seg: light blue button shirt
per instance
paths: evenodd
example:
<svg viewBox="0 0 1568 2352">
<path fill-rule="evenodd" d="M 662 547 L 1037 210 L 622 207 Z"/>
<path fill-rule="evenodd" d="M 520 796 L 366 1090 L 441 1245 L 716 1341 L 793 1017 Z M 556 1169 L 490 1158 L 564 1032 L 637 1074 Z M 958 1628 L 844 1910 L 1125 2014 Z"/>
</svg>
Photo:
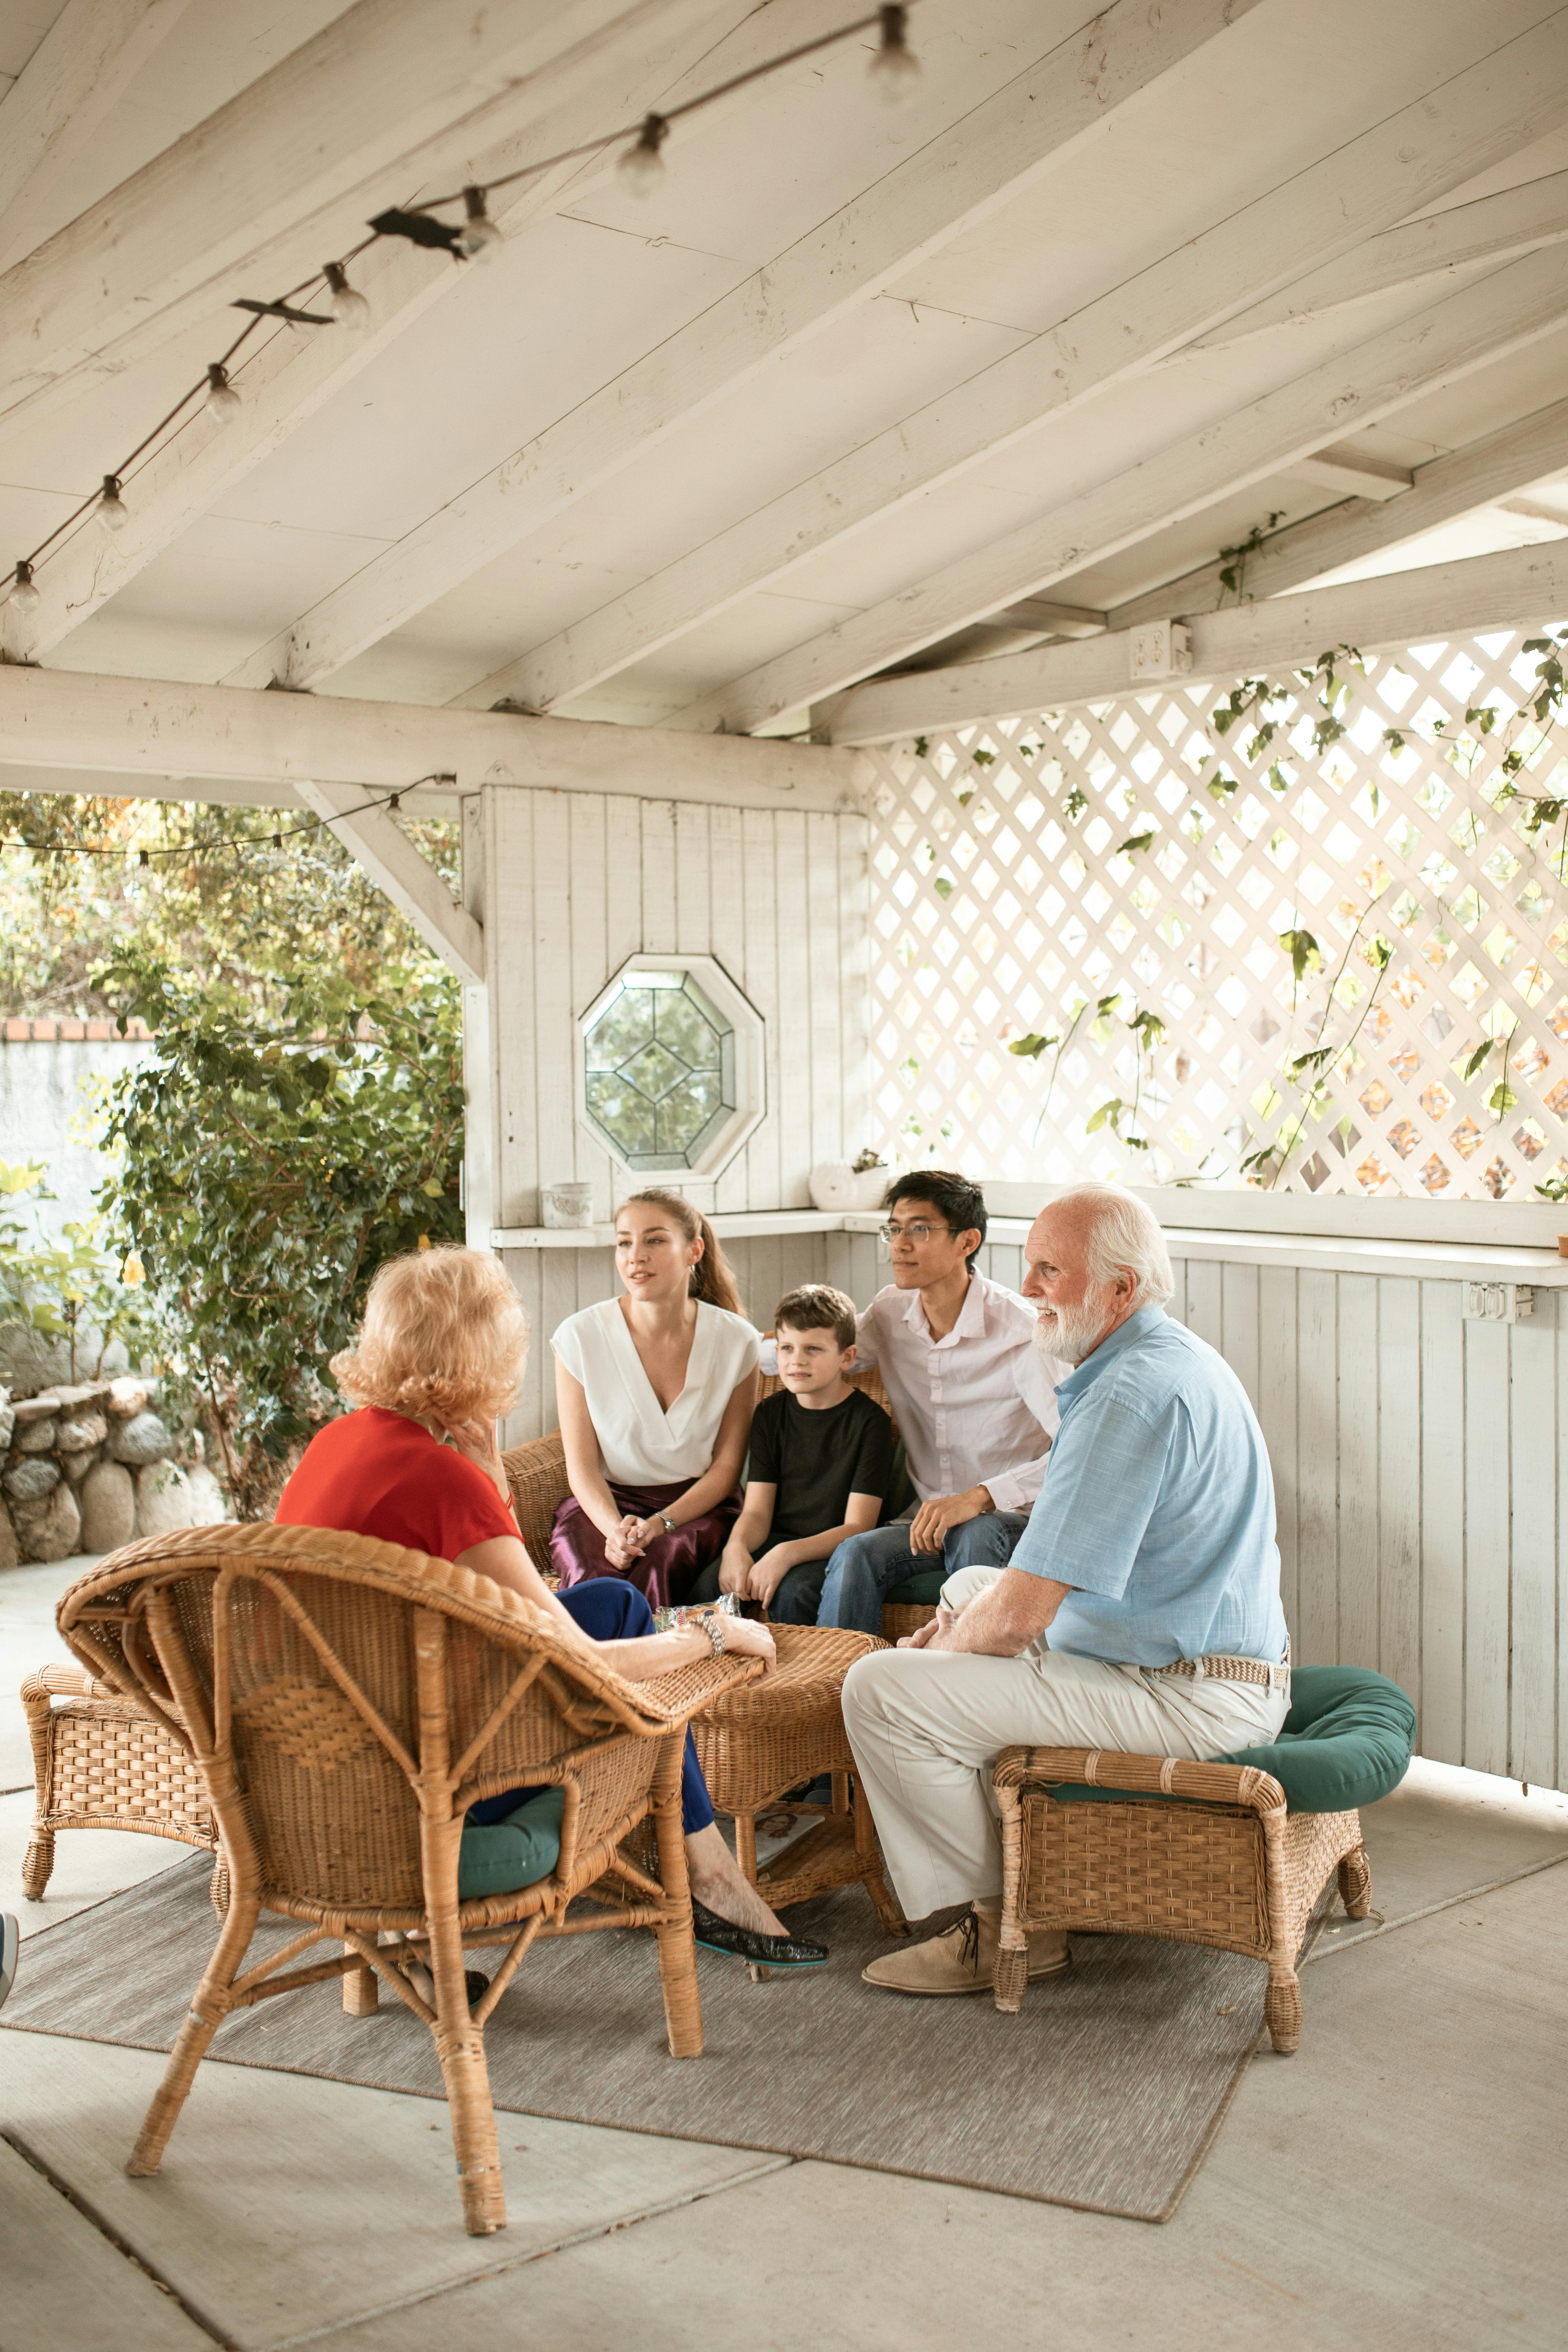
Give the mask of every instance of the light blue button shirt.
<svg viewBox="0 0 1568 2352">
<path fill-rule="evenodd" d="M 1149 1667 L 1211 1654 L 1280 1661 L 1286 1647 L 1271 1471 L 1262 1434 L 1240 1381 L 1219 1354 L 1154 1305 L 1139 1309 L 1058 1387 L 1060 1423 L 1038 1499 L 1010 1565 L 1073 1587 L 1047 1632 L 1049 1648 Z"/>
</svg>

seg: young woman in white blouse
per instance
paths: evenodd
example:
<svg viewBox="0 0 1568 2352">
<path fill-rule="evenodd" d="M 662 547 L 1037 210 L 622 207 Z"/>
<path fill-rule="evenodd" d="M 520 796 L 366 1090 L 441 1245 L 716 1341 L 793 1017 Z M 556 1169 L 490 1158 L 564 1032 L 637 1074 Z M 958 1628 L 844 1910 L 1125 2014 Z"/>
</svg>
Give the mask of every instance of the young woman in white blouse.
<svg viewBox="0 0 1568 2352">
<path fill-rule="evenodd" d="M 551 1558 L 564 1587 L 594 1576 L 616 1575 L 637 1585 L 656 1607 L 680 1601 L 702 1569 L 720 1556 L 741 1507 L 740 1479 L 756 1394 L 760 1337 L 742 1314 L 732 1274 L 707 1220 L 676 1193 L 651 1188 L 630 1197 L 616 1213 L 616 1260 L 625 1294 L 569 1317 L 553 1333 L 559 1415 L 572 1493 L 556 1512 L 551 1538 Z"/>
</svg>

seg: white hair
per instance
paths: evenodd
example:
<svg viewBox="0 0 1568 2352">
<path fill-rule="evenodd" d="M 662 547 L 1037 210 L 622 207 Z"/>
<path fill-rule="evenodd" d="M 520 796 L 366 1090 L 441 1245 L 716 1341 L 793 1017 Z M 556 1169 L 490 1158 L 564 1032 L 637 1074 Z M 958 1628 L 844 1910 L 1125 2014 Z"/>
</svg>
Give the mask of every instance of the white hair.
<svg viewBox="0 0 1568 2352">
<path fill-rule="evenodd" d="M 1173 1296 L 1174 1285 L 1170 1258 L 1160 1224 L 1149 1207 L 1131 1194 L 1100 1182 L 1087 1182 L 1066 1189 L 1048 1205 L 1057 1209 L 1081 1202 L 1089 1213 L 1086 1220 L 1085 1255 L 1089 1282 L 1103 1289 L 1121 1272 L 1131 1273 L 1135 1282 L 1132 1306 L 1163 1305 Z"/>
</svg>

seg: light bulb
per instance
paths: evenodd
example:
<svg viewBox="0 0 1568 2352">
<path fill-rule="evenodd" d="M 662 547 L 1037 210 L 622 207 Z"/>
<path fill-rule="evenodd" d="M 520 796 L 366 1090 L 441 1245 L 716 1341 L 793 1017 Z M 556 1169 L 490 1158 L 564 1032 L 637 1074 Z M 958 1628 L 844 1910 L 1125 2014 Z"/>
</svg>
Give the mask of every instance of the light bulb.
<svg viewBox="0 0 1568 2352">
<path fill-rule="evenodd" d="M 904 5 L 885 5 L 880 7 L 880 43 L 868 70 L 884 101 L 896 105 L 911 94 L 921 76 L 921 64 L 907 46 L 906 26 L 907 10 Z"/>
<path fill-rule="evenodd" d="M 366 298 L 350 285 L 344 266 L 337 262 L 330 262 L 323 267 L 329 289 L 328 307 L 334 320 L 351 332 L 363 332 L 370 324 L 371 308 Z"/>
<path fill-rule="evenodd" d="M 41 594 L 35 583 L 31 563 L 24 560 L 16 564 L 8 601 L 12 611 L 20 617 L 29 618 L 37 613 L 41 604 Z"/>
<path fill-rule="evenodd" d="M 103 477 L 102 491 L 96 510 L 98 522 L 109 532 L 119 532 L 129 520 L 128 510 L 121 500 L 120 478 L 112 475 Z"/>
<path fill-rule="evenodd" d="M 487 215 L 485 189 L 470 185 L 463 191 L 467 218 L 456 239 L 456 250 L 470 260 L 488 261 L 504 240 L 500 231 Z"/>
<path fill-rule="evenodd" d="M 650 194 L 664 179 L 664 168 L 661 149 L 668 131 L 668 122 L 661 116 L 651 111 L 643 121 L 637 141 L 620 158 L 616 167 L 618 179 L 629 192 L 641 197 Z"/>
<path fill-rule="evenodd" d="M 241 413 L 243 405 L 241 396 L 230 382 L 226 369 L 221 362 L 208 364 L 207 373 L 209 387 L 205 406 L 220 423 L 227 423 Z"/>
</svg>

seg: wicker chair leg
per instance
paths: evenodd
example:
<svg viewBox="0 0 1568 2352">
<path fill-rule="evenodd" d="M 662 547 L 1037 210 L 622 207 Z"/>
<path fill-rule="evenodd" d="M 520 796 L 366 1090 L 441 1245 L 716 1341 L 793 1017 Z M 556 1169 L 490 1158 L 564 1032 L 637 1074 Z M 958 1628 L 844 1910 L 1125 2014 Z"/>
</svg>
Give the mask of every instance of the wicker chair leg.
<svg viewBox="0 0 1568 2352">
<path fill-rule="evenodd" d="M 379 2000 L 379 1983 L 374 1969 L 363 1965 L 349 1970 L 342 1979 L 342 2006 L 345 2013 L 359 2018 L 377 2013 Z M 345 1946 L 345 1952 L 353 1958 L 353 1946 Z"/>
<path fill-rule="evenodd" d="M 1364 1847 L 1358 1847 L 1354 1852 L 1342 1858 L 1338 1867 L 1338 1887 L 1347 1916 L 1353 1919 L 1364 1918 L 1372 1907 L 1372 1884 L 1370 1864 Z"/>
<path fill-rule="evenodd" d="M 227 1992 L 246 1956 L 257 1922 L 258 1906 L 253 1897 L 232 1902 L 219 1939 L 172 2051 L 162 2080 L 149 2108 L 126 2170 L 132 2179 L 156 2175 L 170 2137 L 183 2107 L 201 2060 L 227 2011 Z"/>
<path fill-rule="evenodd" d="M 1302 2021 L 1302 2001 L 1299 1979 L 1294 1968 L 1278 1967 L 1271 1962 L 1265 2004 L 1265 2016 L 1274 2051 L 1279 2054 L 1292 2054 L 1300 2047 Z"/>
<path fill-rule="evenodd" d="M 1018 2013 L 1028 1980 L 1028 1936 L 1018 1921 L 1022 1845 L 1020 1801 L 1016 1790 L 1004 1786 L 995 1790 L 999 1807 L 1003 1858 L 1002 1906 L 999 1924 L 999 1946 L 993 1976 L 994 2007 L 1004 2014 Z"/>
<path fill-rule="evenodd" d="M 701 2055 L 703 2038 L 689 1893 L 681 1817 L 679 1777 L 683 1741 L 678 1734 L 669 1743 L 669 1754 L 658 1767 L 653 1811 L 658 1853 L 658 1877 L 667 1900 L 667 1916 L 656 1932 L 669 2053 L 675 2058 Z M 754 1852 L 752 1876 L 754 1885 Z"/>
<path fill-rule="evenodd" d="M 43 1899 L 53 1868 L 55 1843 L 55 1832 L 37 1821 L 23 1862 L 21 1875 L 22 1891 L 26 1899 L 36 1902 Z"/>
<path fill-rule="evenodd" d="M 755 1888 L 758 1875 L 754 1812 L 738 1812 L 733 1815 L 736 1859 L 739 1866 L 749 1883 Z"/>
<path fill-rule="evenodd" d="M 226 1919 L 230 1903 L 230 1879 L 226 1864 L 221 1853 L 216 1857 L 209 1885 L 209 1898 L 220 1924 Z"/>
</svg>

